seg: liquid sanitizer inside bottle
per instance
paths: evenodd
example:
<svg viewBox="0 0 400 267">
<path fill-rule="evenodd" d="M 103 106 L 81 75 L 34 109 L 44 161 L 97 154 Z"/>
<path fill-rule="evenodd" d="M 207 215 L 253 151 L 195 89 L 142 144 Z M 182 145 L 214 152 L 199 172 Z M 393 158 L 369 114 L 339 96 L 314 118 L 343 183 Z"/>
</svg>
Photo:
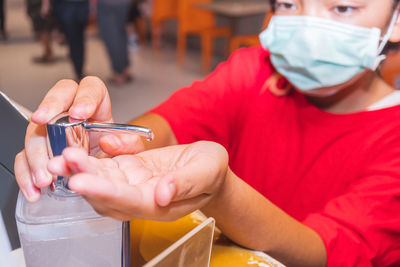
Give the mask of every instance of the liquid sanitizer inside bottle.
<svg viewBox="0 0 400 267">
<path fill-rule="evenodd" d="M 27 267 L 94 267 L 102 267 L 129 266 L 129 223 L 98 215 L 86 200 L 80 195 L 75 193 L 68 189 L 68 178 L 59 176 L 51 187 L 42 189 L 40 200 L 33 203 L 28 202 L 20 192 L 17 200 L 16 215 L 17 225 Z M 151 140 L 153 135 L 150 129 L 138 126 L 120 124 L 102 123 L 73 122 L 65 112 L 52 120 L 47 126 L 49 151 L 50 157 L 60 155 L 65 147 L 83 147 L 90 153 L 90 132 L 114 132 L 139 134 Z"/>
</svg>

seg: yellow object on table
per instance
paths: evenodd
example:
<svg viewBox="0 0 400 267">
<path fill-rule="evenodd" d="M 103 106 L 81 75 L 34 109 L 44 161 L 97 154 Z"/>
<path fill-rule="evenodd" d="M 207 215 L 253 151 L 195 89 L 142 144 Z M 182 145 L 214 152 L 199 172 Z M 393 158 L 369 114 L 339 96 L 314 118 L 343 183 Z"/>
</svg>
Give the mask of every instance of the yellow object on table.
<svg viewBox="0 0 400 267">
<path fill-rule="evenodd" d="M 142 266 L 166 249 L 194 228 L 202 223 L 207 218 L 199 212 L 195 212 L 173 222 L 159 222 L 147 220 L 135 220 L 131 222 L 131 267 L 137 267 Z M 217 228 L 214 233 L 214 238 L 210 262 L 210 267 L 241 266 L 284 266 L 263 253 L 242 248 L 229 241 L 226 237 L 225 238 Z"/>
</svg>

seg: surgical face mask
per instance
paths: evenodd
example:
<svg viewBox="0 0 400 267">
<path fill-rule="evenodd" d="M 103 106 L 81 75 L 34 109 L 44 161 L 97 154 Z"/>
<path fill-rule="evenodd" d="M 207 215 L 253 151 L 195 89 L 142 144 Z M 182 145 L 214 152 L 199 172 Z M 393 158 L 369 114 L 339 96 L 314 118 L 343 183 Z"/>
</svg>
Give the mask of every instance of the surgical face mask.
<svg viewBox="0 0 400 267">
<path fill-rule="evenodd" d="M 396 10 L 386 34 L 381 39 L 381 31 L 377 28 L 367 28 L 316 17 L 302 16 L 274 16 L 271 20 L 267 29 L 260 34 L 260 40 L 263 47 L 270 51 L 270 59 L 276 70 L 286 78 L 298 89 L 302 91 L 307 91 L 319 88 L 338 85 L 346 82 L 358 74 L 368 69 L 375 71 L 385 56 L 381 54 L 391 34 L 398 14 L 399 6 Z"/>
</svg>

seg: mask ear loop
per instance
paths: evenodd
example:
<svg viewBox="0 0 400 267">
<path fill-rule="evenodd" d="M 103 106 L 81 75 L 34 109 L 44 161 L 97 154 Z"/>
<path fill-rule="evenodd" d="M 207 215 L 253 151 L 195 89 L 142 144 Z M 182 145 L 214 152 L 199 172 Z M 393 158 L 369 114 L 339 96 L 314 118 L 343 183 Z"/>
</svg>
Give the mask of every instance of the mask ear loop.
<svg viewBox="0 0 400 267">
<path fill-rule="evenodd" d="M 394 12 L 389 26 L 387 30 L 385 35 L 381 38 L 381 42 L 378 49 L 377 55 L 378 55 L 375 62 L 374 69 L 375 70 L 379 65 L 386 57 L 386 55 L 382 54 L 381 54 L 389 40 L 391 34 L 396 23 L 397 21 L 398 23 L 399 17 L 398 19 L 400 8 L 400 4 L 398 4 Z"/>
</svg>

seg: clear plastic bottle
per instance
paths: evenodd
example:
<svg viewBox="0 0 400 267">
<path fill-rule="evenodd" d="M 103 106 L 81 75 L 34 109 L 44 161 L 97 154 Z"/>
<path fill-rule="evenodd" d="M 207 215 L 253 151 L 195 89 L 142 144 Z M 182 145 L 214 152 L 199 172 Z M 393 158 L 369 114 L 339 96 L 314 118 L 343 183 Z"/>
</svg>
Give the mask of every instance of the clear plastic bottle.
<svg viewBox="0 0 400 267">
<path fill-rule="evenodd" d="M 122 222 L 109 218 L 98 215 L 84 198 L 76 194 L 59 191 L 52 191 L 46 188 L 42 193 L 40 200 L 34 203 L 28 202 L 20 192 L 18 197 L 16 211 L 16 218 L 19 235 L 27 267 L 76 267 L 85 266 L 108 267 L 121 266 L 122 239 Z"/>
<path fill-rule="evenodd" d="M 17 225 L 27 267 L 104 267 L 129 266 L 129 223 L 98 215 L 87 201 L 81 196 L 68 189 L 68 177 L 59 176 L 50 188 L 42 189 L 40 200 L 34 203 L 28 202 L 20 192 L 17 200 L 16 215 Z M 138 126 L 106 123 L 88 123 L 84 121 L 71 120 L 66 112 L 52 119 L 47 126 L 49 157 L 60 155 L 64 148 L 73 146 L 86 149 L 90 154 L 90 132 L 114 132 L 143 135 L 150 141 L 154 136 L 150 129 Z"/>
</svg>

